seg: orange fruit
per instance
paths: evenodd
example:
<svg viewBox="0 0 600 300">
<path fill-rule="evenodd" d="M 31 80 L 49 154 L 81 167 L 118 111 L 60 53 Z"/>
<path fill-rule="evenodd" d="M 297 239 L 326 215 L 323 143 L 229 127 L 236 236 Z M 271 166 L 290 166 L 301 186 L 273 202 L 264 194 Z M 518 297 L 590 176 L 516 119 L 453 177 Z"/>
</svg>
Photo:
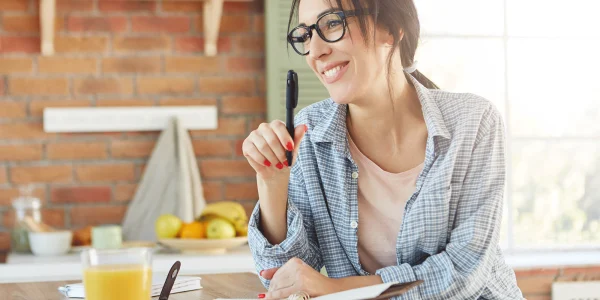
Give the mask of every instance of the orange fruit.
<svg viewBox="0 0 600 300">
<path fill-rule="evenodd" d="M 197 238 L 195 239 L 205 238 L 206 236 L 206 227 L 203 223 L 199 222 L 193 222 L 189 223 L 186 223 L 182 226 L 180 234 L 180 238 L 185 239 L 192 239 Z"/>
</svg>

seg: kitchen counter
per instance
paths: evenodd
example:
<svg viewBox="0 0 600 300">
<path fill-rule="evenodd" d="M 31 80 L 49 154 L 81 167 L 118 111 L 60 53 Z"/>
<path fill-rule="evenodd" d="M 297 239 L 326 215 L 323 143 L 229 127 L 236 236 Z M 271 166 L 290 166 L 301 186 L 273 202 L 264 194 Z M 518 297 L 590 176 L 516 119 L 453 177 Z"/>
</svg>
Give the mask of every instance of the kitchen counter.
<svg viewBox="0 0 600 300">
<path fill-rule="evenodd" d="M 8 255 L 7 264 L 0 264 L 0 283 L 70 280 L 81 280 L 82 274 L 79 252 L 73 252 L 66 255 L 50 257 L 40 257 L 29 254 L 18 254 L 12 253 Z M 173 253 L 157 251 L 153 255 L 153 271 L 159 273 L 167 273 L 174 262 L 178 260 L 183 264 L 179 274 L 183 275 L 250 272 L 256 273 L 253 260 L 248 245 L 227 251 L 225 254 L 205 254 Z"/>
</svg>

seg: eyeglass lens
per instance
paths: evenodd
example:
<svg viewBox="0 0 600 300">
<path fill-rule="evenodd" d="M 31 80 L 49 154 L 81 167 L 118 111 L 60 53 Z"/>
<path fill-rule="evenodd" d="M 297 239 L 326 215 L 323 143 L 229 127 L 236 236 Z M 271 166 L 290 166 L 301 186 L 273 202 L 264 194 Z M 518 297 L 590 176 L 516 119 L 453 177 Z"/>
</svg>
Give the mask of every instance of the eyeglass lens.
<svg viewBox="0 0 600 300">
<path fill-rule="evenodd" d="M 322 16 L 317 22 L 317 33 L 327 42 L 335 42 L 342 38 L 344 33 L 343 22 L 342 18 L 338 14 L 333 13 Z M 293 45 L 296 50 L 301 53 L 304 54 L 308 53 L 311 39 L 308 27 L 298 27 L 292 31 Z"/>
</svg>

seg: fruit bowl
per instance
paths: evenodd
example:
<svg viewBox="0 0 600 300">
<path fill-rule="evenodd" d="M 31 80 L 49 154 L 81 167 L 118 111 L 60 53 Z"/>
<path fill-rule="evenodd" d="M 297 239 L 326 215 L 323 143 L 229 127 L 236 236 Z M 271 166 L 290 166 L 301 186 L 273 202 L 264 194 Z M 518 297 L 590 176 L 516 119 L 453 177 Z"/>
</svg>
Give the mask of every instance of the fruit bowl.
<svg viewBox="0 0 600 300">
<path fill-rule="evenodd" d="M 247 243 L 248 239 L 246 236 L 224 239 L 181 239 L 177 238 L 171 239 L 159 239 L 158 243 L 185 253 L 202 253 L 221 254 L 226 252 L 227 250 L 239 247 Z"/>
</svg>

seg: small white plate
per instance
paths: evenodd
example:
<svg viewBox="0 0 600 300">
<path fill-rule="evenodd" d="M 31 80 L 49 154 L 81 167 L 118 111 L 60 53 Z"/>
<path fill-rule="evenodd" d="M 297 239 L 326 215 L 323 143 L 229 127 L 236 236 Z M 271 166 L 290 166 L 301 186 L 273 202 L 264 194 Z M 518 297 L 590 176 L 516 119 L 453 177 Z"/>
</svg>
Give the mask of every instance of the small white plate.
<svg viewBox="0 0 600 300">
<path fill-rule="evenodd" d="M 225 253 L 229 249 L 236 248 L 246 244 L 248 240 L 247 235 L 242 237 L 238 237 L 227 239 L 159 239 L 159 243 L 171 248 L 178 250 L 185 253 Z"/>
</svg>

